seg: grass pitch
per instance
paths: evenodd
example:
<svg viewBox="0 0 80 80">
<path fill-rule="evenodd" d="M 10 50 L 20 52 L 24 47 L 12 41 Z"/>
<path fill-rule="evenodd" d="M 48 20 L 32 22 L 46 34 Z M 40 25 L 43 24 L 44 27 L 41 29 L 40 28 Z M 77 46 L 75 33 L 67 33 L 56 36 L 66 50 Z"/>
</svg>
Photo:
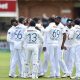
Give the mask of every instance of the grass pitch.
<svg viewBox="0 0 80 80">
<path fill-rule="evenodd" d="M 9 64 L 10 56 L 10 52 L 8 51 L 1 51 L 0 49 L 0 80 L 31 80 L 33 79 L 29 79 L 15 78 L 10 78 L 8 77 L 9 69 Z M 48 78 L 47 76 L 49 73 L 49 71 L 48 71 L 45 76 L 45 77 L 37 79 L 40 80 L 72 80 L 69 78 L 62 78 L 58 79 L 52 78 Z M 43 56 L 43 55 L 42 54 L 42 56 Z M 74 80 L 75 80 L 75 79 L 74 78 Z"/>
</svg>

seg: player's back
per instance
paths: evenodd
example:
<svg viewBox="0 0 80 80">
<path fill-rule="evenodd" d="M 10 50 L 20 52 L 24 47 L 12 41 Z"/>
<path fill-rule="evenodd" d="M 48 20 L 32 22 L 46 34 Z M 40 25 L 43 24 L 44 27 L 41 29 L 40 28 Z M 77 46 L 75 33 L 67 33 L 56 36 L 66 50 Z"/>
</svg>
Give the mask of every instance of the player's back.
<svg viewBox="0 0 80 80">
<path fill-rule="evenodd" d="M 29 46 L 27 47 L 32 46 L 36 46 L 34 45 L 39 46 L 41 40 L 42 41 L 43 41 L 42 36 L 40 32 L 41 31 L 36 30 L 35 27 L 30 27 L 25 31 L 24 36 L 24 44 L 23 45 L 24 47 Z"/>
<path fill-rule="evenodd" d="M 7 35 L 7 41 L 8 41 L 10 46 L 10 50 L 13 50 L 14 44 L 14 34 L 15 26 L 13 26 L 8 30 Z"/>
<path fill-rule="evenodd" d="M 65 26 L 66 30 L 66 38 L 65 45 L 68 47 L 72 47 L 73 40 L 71 39 L 69 39 L 69 35 L 72 29 L 73 28 L 67 28 L 69 27 Z"/>
<path fill-rule="evenodd" d="M 56 27 L 52 28 L 48 33 L 47 31 L 47 42 L 48 44 L 52 44 L 57 46 L 58 45 L 62 43 L 60 43 L 61 41 L 62 32 L 60 28 Z"/>
<path fill-rule="evenodd" d="M 76 44 L 79 44 L 80 46 L 80 26 L 78 25 L 76 26 L 75 27 L 75 34 L 74 35 Z"/>
<path fill-rule="evenodd" d="M 24 25 L 20 24 L 19 25 L 15 27 L 14 36 L 15 46 L 14 44 L 15 48 L 20 49 L 22 48 L 22 41 L 24 33 L 26 29 L 26 27 Z"/>
</svg>

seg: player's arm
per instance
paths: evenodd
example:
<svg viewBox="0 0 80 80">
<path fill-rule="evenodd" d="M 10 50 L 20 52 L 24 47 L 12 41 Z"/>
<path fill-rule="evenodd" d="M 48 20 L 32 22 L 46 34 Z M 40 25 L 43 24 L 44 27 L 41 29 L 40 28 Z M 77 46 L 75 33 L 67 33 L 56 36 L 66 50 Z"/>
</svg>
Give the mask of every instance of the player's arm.
<svg viewBox="0 0 80 80">
<path fill-rule="evenodd" d="M 73 39 L 74 35 L 74 30 L 71 30 L 68 36 L 68 39 Z"/>
<path fill-rule="evenodd" d="M 64 46 L 64 44 L 66 40 L 66 33 L 63 33 L 63 39 L 61 47 L 61 49 L 66 49 L 64 50 L 68 49 Z"/>
<path fill-rule="evenodd" d="M 26 39 L 26 34 L 27 36 L 26 32 L 27 34 L 27 29 L 23 34 L 22 41 L 22 45 L 23 45 Z"/>
<path fill-rule="evenodd" d="M 7 34 L 7 41 L 10 42 L 14 42 L 12 38 L 12 34 L 11 31 L 8 31 Z"/>
<path fill-rule="evenodd" d="M 41 41 L 43 44 L 43 51 L 46 51 L 46 47 L 44 47 L 44 37 L 40 34 L 42 33 L 38 33 Z"/>
<path fill-rule="evenodd" d="M 44 33 L 43 40 L 43 51 L 46 51 L 46 40 L 47 36 L 46 38 L 46 33 Z"/>
<path fill-rule="evenodd" d="M 37 32 L 42 43 L 43 43 L 43 37 L 41 33 L 42 32 L 37 31 Z"/>
</svg>

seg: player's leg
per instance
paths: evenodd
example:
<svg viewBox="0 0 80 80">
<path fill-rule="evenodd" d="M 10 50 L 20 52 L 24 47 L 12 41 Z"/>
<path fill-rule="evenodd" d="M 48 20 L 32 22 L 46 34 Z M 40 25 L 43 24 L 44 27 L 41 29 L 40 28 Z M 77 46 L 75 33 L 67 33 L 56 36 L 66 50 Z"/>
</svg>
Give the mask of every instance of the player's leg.
<svg viewBox="0 0 80 80">
<path fill-rule="evenodd" d="M 68 77 L 69 75 L 69 73 L 66 65 L 62 57 L 64 53 L 64 50 L 61 50 L 59 59 L 59 63 L 61 68 L 63 72 L 64 73 L 66 74 L 61 77 Z"/>
<path fill-rule="evenodd" d="M 48 69 L 48 67 L 49 55 L 48 45 L 46 45 L 46 51 L 44 53 L 44 61 L 43 65 L 44 73 L 46 73 Z"/>
<path fill-rule="evenodd" d="M 69 56 L 69 60 L 67 61 L 68 63 L 68 67 L 67 67 L 70 75 L 72 75 L 73 68 L 74 64 L 75 52 L 75 51 L 74 47 L 70 47 Z"/>
<path fill-rule="evenodd" d="M 68 69 L 70 57 L 70 50 L 68 46 L 67 50 L 64 50 L 64 60 L 68 70 L 70 69 Z"/>
<path fill-rule="evenodd" d="M 55 58 L 54 51 L 54 46 L 52 45 L 50 45 L 49 48 L 50 60 L 51 66 L 50 73 L 50 77 L 55 77 L 56 70 L 55 69 L 55 60 L 54 56 Z"/>
<path fill-rule="evenodd" d="M 22 71 L 22 76 L 23 78 L 29 77 L 30 74 L 30 66 L 29 67 L 30 59 L 31 59 L 31 50 L 28 48 L 25 49 L 25 52 L 24 55 L 22 54 L 25 59 L 22 58 L 23 60 L 22 59 L 23 71 Z M 24 63 L 23 63 L 24 60 Z M 25 55 L 25 56 L 24 55 Z"/>
<path fill-rule="evenodd" d="M 78 46 L 80 45 L 76 46 L 76 77 L 80 77 L 80 46 Z"/>
<path fill-rule="evenodd" d="M 15 75 L 16 73 L 15 69 L 16 71 L 17 60 L 18 62 L 17 56 L 17 52 L 18 51 L 14 50 L 12 51 L 11 52 L 11 56 L 10 63 L 10 67 L 9 76 L 16 77 Z"/>
<path fill-rule="evenodd" d="M 43 76 L 44 75 L 42 62 L 41 59 L 42 48 L 42 44 L 39 48 L 38 56 L 39 64 L 39 71 L 38 69 L 39 73 L 39 76 Z"/>
<path fill-rule="evenodd" d="M 32 77 L 33 79 L 38 78 L 38 70 L 39 66 L 38 53 L 38 49 L 39 48 L 35 47 L 32 54 L 32 66 L 33 64 L 32 71 Z"/>
<path fill-rule="evenodd" d="M 59 62 L 60 52 L 60 48 L 59 47 L 55 47 L 54 51 L 55 49 L 55 58 L 54 56 L 55 60 L 55 64 L 56 74 L 55 73 L 56 78 L 60 78 L 60 67 Z"/>
<path fill-rule="evenodd" d="M 25 56 L 24 58 L 25 54 L 21 48 L 19 51 L 18 49 L 18 61 L 20 61 L 21 65 L 21 77 L 25 76 L 24 75 L 25 69 L 24 71 L 25 67 L 24 69 L 25 65 L 24 66 Z M 20 69 L 20 66 L 19 67 Z"/>
</svg>

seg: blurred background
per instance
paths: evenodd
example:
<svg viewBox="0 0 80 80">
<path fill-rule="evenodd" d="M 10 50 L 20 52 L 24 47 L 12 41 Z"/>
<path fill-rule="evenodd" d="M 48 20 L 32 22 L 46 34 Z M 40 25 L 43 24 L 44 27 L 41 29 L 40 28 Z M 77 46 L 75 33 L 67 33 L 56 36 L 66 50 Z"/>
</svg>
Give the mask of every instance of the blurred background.
<svg viewBox="0 0 80 80">
<path fill-rule="evenodd" d="M 23 16 L 27 18 L 40 17 L 45 16 L 45 15 L 49 17 L 54 16 L 52 17 L 57 16 L 59 16 L 68 18 L 72 18 L 74 19 L 78 17 L 80 17 L 80 0 L 0 0 L 0 49 L 8 48 L 6 41 L 6 35 L 7 31 L 11 26 L 10 27 L 10 22 L 11 18 L 15 17 L 16 18 L 17 18 L 18 20 L 19 16 Z"/>
</svg>

